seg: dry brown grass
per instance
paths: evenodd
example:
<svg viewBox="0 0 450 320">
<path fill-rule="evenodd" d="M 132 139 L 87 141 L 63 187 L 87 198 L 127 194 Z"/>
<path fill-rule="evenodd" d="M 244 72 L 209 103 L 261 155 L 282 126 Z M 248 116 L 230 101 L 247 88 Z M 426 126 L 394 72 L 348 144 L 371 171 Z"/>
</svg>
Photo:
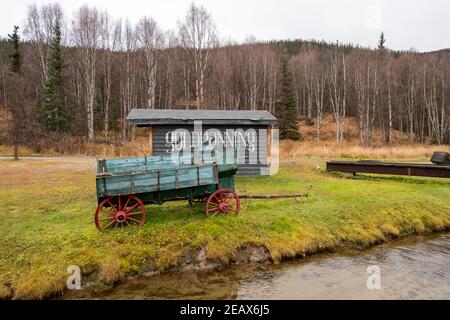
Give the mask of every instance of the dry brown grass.
<svg viewBox="0 0 450 320">
<path fill-rule="evenodd" d="M 121 277 L 120 272 L 121 267 L 120 263 L 121 262 L 116 259 L 112 259 L 104 262 L 101 267 L 99 278 L 102 282 L 108 285 L 111 285 L 118 281 Z"/>
<path fill-rule="evenodd" d="M 12 293 L 10 289 L 5 286 L 1 284 L 0 285 L 0 300 L 4 300 L 9 299 L 12 295 Z"/>
<path fill-rule="evenodd" d="M 280 158 L 286 160 L 308 157 L 361 159 L 415 159 L 428 160 L 434 151 L 443 151 L 450 152 L 450 146 L 439 146 L 424 144 L 399 144 L 399 131 L 393 131 L 394 143 L 389 146 L 382 144 L 380 132 L 376 132 L 376 137 L 374 146 L 370 148 L 361 146 L 358 137 L 358 126 L 355 118 L 345 118 L 345 140 L 341 142 L 335 142 L 335 132 L 336 128 L 332 115 L 328 114 L 324 116 L 320 142 L 316 141 L 316 130 L 314 124 L 308 125 L 305 120 L 300 122 L 300 131 L 302 140 L 298 142 L 290 141 L 280 141 Z M 107 143 L 91 142 L 84 139 L 68 137 L 61 139 L 57 142 L 43 141 L 31 148 L 21 147 L 19 152 L 23 156 L 84 156 L 107 157 L 129 157 L 149 155 L 150 151 L 148 134 L 145 128 L 136 129 L 136 137 L 131 141 L 122 141 L 115 139 L 116 143 Z M 14 152 L 12 146 L 0 145 L 0 155 L 10 155 Z M 99 140 L 104 136 L 99 133 Z M 408 137 L 404 136 L 404 143 Z"/>
<path fill-rule="evenodd" d="M 346 137 L 344 141 L 340 142 L 336 142 L 335 137 L 336 126 L 331 115 L 325 115 L 321 132 L 321 141 L 316 141 L 316 133 L 314 125 L 308 125 L 305 121 L 301 121 L 300 125 L 301 141 L 280 141 L 280 155 L 282 159 L 298 159 L 306 157 L 337 158 L 364 159 L 415 159 L 426 160 L 430 159 L 434 151 L 441 151 L 450 152 L 450 146 L 440 146 L 424 144 L 399 144 L 399 131 L 393 131 L 394 143 L 390 146 L 382 143 L 380 137 L 382 136 L 377 131 L 374 146 L 370 148 L 361 146 L 358 139 L 358 126 L 355 118 L 346 118 L 345 131 Z"/>
<path fill-rule="evenodd" d="M 56 143 L 44 142 L 40 143 L 37 147 L 19 147 L 19 154 L 22 156 L 84 156 L 107 157 L 126 157 L 143 156 L 149 154 L 149 148 L 148 137 L 138 137 L 132 141 L 126 141 L 119 144 L 90 142 L 83 139 L 69 138 Z M 13 155 L 13 147 L 8 145 L 0 145 L 0 156 Z"/>
<path fill-rule="evenodd" d="M 18 300 L 29 300 L 27 299 L 41 300 L 62 294 L 66 288 L 67 273 L 61 271 L 57 272 L 47 270 L 45 268 L 34 269 L 31 271 L 32 275 L 25 281 L 18 283 L 13 299 Z"/>
<path fill-rule="evenodd" d="M 335 142 L 327 141 L 323 142 L 309 141 L 301 141 L 297 142 L 291 141 L 282 141 L 280 144 L 280 151 L 281 159 L 285 160 L 296 159 L 307 157 L 336 158 L 365 159 L 414 159 L 426 161 L 430 159 L 434 151 L 441 151 L 450 152 L 450 146 L 438 146 L 417 144 L 409 145 L 397 145 L 368 148 L 360 146 L 354 142 Z"/>
</svg>

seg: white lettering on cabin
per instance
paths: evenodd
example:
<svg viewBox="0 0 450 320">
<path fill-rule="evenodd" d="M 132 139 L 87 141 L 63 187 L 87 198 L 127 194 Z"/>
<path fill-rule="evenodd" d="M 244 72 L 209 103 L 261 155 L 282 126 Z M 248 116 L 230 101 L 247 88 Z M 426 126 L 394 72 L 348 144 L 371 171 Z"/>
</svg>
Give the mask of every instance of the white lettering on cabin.
<svg viewBox="0 0 450 320">
<path fill-rule="evenodd" d="M 224 133 L 217 129 L 209 129 L 202 134 L 198 132 L 190 132 L 185 129 L 177 129 L 172 131 L 167 132 L 165 137 L 167 149 L 166 152 L 170 153 L 174 151 L 182 151 L 183 149 L 190 148 L 200 147 L 200 148 L 206 144 L 213 145 L 223 145 L 228 148 L 235 148 L 235 146 L 240 149 L 245 149 L 251 151 L 255 151 L 257 148 L 257 134 L 255 129 L 249 129 L 245 131 L 241 129 L 235 130 L 229 129 Z"/>
<path fill-rule="evenodd" d="M 194 131 L 190 131 L 186 129 L 177 129 L 166 133 L 165 137 L 166 147 L 166 152 L 171 154 L 174 163 L 179 163 L 182 156 L 193 155 L 194 164 L 201 164 L 204 159 L 214 159 L 220 164 L 256 164 L 268 165 L 268 167 L 261 167 L 261 175 L 273 175 L 277 173 L 279 168 L 279 156 L 278 129 L 272 129 L 269 136 L 266 129 L 261 129 L 257 131 L 252 128 L 245 130 L 241 128 L 237 129 L 226 129 L 224 132 L 216 128 L 213 128 L 203 131 L 202 125 L 202 121 L 194 121 Z M 271 139 L 267 145 L 267 139 Z M 270 147 L 269 151 L 266 147 Z"/>
</svg>

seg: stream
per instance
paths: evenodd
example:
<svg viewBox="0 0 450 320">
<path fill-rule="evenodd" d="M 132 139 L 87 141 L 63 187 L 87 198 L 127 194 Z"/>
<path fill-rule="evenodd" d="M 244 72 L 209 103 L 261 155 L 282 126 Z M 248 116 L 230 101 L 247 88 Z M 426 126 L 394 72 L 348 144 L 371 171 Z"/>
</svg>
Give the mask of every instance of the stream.
<svg viewBox="0 0 450 320">
<path fill-rule="evenodd" d="M 331 254 L 321 254 L 294 261 L 286 261 L 277 265 L 251 266 L 236 266 L 213 272 L 195 272 L 173 273 L 128 281 L 108 290 L 88 289 L 70 292 L 62 299 L 256 299 L 425 299 L 450 299 L 450 233 L 427 236 L 419 236 L 381 245 L 365 250 L 347 250 Z M 369 289 L 367 284 L 369 276 L 373 280 L 373 273 L 366 269 L 371 266 L 377 266 L 380 273 L 379 289 Z M 372 285 L 378 283 L 371 281 Z"/>
</svg>

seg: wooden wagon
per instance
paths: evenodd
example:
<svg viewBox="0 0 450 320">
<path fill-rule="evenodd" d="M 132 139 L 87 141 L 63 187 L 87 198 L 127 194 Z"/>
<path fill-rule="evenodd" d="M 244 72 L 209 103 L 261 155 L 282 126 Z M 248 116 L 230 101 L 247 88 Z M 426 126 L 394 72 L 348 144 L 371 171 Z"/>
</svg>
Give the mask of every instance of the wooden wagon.
<svg viewBox="0 0 450 320">
<path fill-rule="evenodd" d="M 148 157 L 117 159 L 107 159 L 97 160 L 97 169 L 96 182 L 98 205 L 95 214 L 95 224 L 98 229 L 102 230 L 133 225 L 144 225 L 147 218 L 146 204 L 161 204 L 168 201 L 187 200 L 191 203 L 204 203 L 206 216 L 213 216 L 219 214 L 237 214 L 240 209 L 240 201 L 238 196 L 234 191 L 234 177 L 238 169 L 237 164 L 217 164 L 215 159 L 204 160 L 201 165 L 192 165 L 191 157 L 181 157 L 175 161 L 169 156 Z"/>
</svg>

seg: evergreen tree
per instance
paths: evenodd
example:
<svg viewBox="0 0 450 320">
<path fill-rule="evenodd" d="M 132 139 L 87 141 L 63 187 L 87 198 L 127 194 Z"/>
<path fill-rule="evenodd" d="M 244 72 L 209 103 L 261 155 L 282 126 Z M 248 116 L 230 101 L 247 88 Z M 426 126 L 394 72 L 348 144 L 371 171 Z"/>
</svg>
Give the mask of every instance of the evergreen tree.
<svg viewBox="0 0 450 320">
<path fill-rule="evenodd" d="M 385 49 L 386 38 L 385 40 L 384 32 L 382 32 L 379 39 L 378 46 L 378 50 L 379 48 L 381 52 L 382 51 Z"/>
<path fill-rule="evenodd" d="M 53 131 L 64 132 L 68 130 L 71 118 L 70 110 L 67 102 L 67 98 L 65 93 L 63 73 L 64 66 L 64 62 L 62 54 L 61 41 L 61 30 L 59 22 L 56 22 L 54 28 L 52 40 L 49 47 L 49 52 L 47 65 L 48 69 L 48 77 L 44 83 L 42 106 L 42 118 L 45 128 L 49 131 Z"/>
<path fill-rule="evenodd" d="M 286 55 L 284 55 L 282 60 L 279 85 L 278 90 L 278 96 L 276 108 L 276 115 L 278 119 L 280 135 L 280 139 L 286 139 L 299 140 L 300 138 L 298 117 L 299 117 L 294 91 L 292 74 L 289 68 L 288 59 Z"/>
<path fill-rule="evenodd" d="M 19 159 L 19 145 L 22 140 L 22 120 L 23 113 L 20 111 L 23 111 L 19 95 L 18 94 L 13 97 L 13 103 L 11 104 L 12 118 L 13 124 L 11 133 L 13 142 L 14 150 L 14 159 L 17 160 Z M 19 45 L 20 39 L 18 32 L 19 28 L 18 26 L 14 26 L 13 34 L 8 34 L 8 41 L 11 46 L 11 51 L 9 55 L 10 62 L 9 67 L 12 74 L 10 81 L 15 84 L 17 90 L 17 84 L 20 77 L 21 62 L 21 58 Z"/>
<path fill-rule="evenodd" d="M 19 73 L 20 71 L 21 63 L 20 59 L 19 44 L 20 38 L 18 34 L 18 30 L 19 28 L 18 26 L 14 26 L 14 30 L 12 34 L 8 34 L 8 40 L 12 47 L 11 52 L 9 56 L 10 60 L 10 68 L 11 72 L 15 73 Z"/>
</svg>

